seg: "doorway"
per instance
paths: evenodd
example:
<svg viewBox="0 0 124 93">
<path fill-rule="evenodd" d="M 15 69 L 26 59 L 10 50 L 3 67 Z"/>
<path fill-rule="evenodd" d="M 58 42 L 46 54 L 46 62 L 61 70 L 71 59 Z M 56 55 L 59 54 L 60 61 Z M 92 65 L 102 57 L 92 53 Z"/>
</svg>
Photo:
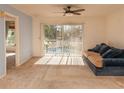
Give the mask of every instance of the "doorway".
<svg viewBox="0 0 124 93">
<path fill-rule="evenodd" d="M 19 62 L 20 62 L 20 58 L 19 54 L 20 52 L 19 43 L 20 45 L 19 38 L 19 26 L 18 21 L 19 23 L 18 17 L 6 12 L 4 12 L 5 14 L 5 46 L 6 50 L 5 48 L 6 52 L 5 50 L 6 54 L 6 68 L 8 72 L 9 70 L 14 68 L 19 65 L 20 65 Z"/>
<path fill-rule="evenodd" d="M 5 22 L 6 26 L 5 24 L 6 28 L 6 57 L 7 65 L 7 69 L 10 69 L 16 66 L 16 45 L 15 38 L 16 40 L 15 35 L 15 30 L 16 32 L 15 27 L 15 21 L 14 20 L 10 21 L 11 20 L 6 20 Z"/>
</svg>

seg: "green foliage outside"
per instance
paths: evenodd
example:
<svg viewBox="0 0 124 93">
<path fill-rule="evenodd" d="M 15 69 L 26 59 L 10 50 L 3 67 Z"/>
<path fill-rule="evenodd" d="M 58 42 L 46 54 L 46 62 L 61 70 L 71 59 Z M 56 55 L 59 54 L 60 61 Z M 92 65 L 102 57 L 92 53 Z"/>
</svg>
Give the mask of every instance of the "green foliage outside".
<svg viewBox="0 0 124 93">
<path fill-rule="evenodd" d="M 45 34 L 45 38 L 48 39 L 55 39 L 56 37 L 56 29 L 54 25 L 46 25 L 44 26 Z"/>
<path fill-rule="evenodd" d="M 15 44 L 15 35 L 14 31 L 10 30 L 9 29 L 7 36 L 7 42 L 8 46 L 14 46 Z"/>
</svg>

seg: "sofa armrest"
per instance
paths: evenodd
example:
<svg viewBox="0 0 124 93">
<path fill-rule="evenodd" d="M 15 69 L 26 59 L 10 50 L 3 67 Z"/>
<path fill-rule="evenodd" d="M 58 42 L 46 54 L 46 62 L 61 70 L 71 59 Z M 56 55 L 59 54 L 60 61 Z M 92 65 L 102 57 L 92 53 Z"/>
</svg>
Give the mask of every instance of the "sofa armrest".
<svg viewBox="0 0 124 93">
<path fill-rule="evenodd" d="M 124 58 L 105 58 L 101 61 L 103 61 L 103 66 L 124 66 Z"/>
</svg>

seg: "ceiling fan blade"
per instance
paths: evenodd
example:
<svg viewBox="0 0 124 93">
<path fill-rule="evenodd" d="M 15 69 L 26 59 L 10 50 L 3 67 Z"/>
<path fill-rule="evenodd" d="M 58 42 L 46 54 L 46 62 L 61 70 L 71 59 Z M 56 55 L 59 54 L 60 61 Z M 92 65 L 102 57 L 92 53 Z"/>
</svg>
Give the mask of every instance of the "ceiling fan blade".
<svg viewBox="0 0 124 93">
<path fill-rule="evenodd" d="M 73 12 L 73 14 L 77 15 L 81 15 L 82 14 Z"/>
<path fill-rule="evenodd" d="M 52 12 L 55 13 L 66 13 L 64 12 Z"/>
<path fill-rule="evenodd" d="M 78 12 L 85 11 L 85 9 L 80 9 L 76 10 L 73 10 L 73 12 Z"/>
</svg>

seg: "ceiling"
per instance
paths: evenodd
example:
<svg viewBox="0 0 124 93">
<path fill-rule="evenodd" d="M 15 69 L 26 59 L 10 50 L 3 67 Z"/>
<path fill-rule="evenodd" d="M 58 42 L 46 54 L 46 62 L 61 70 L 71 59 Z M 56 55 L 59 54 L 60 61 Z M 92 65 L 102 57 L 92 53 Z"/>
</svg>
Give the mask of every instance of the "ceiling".
<svg viewBox="0 0 124 93">
<path fill-rule="evenodd" d="M 63 8 L 69 5 L 66 4 L 12 4 L 11 6 L 27 14 L 32 16 L 45 17 L 67 17 L 62 15 L 64 14 L 62 13 L 56 13 L 59 12 L 63 12 Z M 112 12 L 117 11 L 119 9 L 123 8 L 124 6 L 124 4 L 72 4 L 69 6 L 72 6 L 72 11 L 73 9 L 77 9 L 84 8 L 85 10 L 86 11 L 82 12 L 82 15 L 75 15 L 75 17 L 88 16 L 105 16 Z"/>
<path fill-rule="evenodd" d="M 67 16 L 63 16 L 63 13 L 56 13 L 59 12 L 63 12 L 63 8 L 68 6 L 68 4 L 12 4 L 11 6 L 27 14 L 36 18 L 41 22 L 45 24 L 45 23 L 48 24 L 76 24 L 74 23 L 80 24 L 86 19 L 88 18 L 89 20 L 89 17 L 94 17 L 92 18 L 98 17 L 96 18 L 101 17 L 103 17 L 108 15 L 113 12 L 120 10 L 122 8 L 124 8 L 124 4 L 73 4 L 69 5 L 72 6 L 72 10 L 83 8 L 86 10 L 82 12 L 82 15 Z"/>
</svg>

